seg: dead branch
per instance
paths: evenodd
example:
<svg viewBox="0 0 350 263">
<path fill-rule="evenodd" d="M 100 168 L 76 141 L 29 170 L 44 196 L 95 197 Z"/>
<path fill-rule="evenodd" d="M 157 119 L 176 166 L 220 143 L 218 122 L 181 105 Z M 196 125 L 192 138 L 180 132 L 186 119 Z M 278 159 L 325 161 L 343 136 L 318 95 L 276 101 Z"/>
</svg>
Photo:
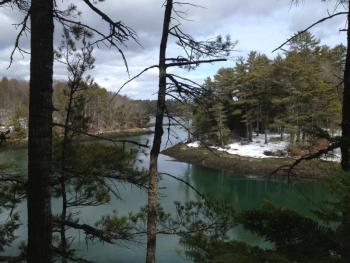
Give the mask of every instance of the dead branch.
<svg viewBox="0 0 350 263">
<path fill-rule="evenodd" d="M 86 224 L 81 224 L 74 222 L 66 220 L 61 220 L 57 218 L 53 218 L 53 223 L 57 225 L 62 225 L 62 224 L 75 229 L 79 230 L 83 230 L 84 232 L 87 236 L 91 236 L 95 238 L 99 238 L 102 241 L 112 244 L 114 243 L 113 240 L 120 239 L 122 239 L 122 237 L 115 234 L 107 233 L 107 232 L 100 229 L 98 229 Z"/>
<path fill-rule="evenodd" d="M 183 183 L 187 186 L 191 188 L 197 195 L 203 199 L 205 199 L 205 197 L 202 193 L 189 183 L 186 181 L 178 177 L 172 175 L 168 173 L 160 173 L 160 175 L 164 175 L 170 177 Z"/>
<path fill-rule="evenodd" d="M 146 68 L 136 75 L 124 83 L 113 96 L 111 100 L 109 101 L 113 101 L 114 98 L 119 95 L 120 91 L 128 84 L 142 75 L 147 71 L 154 68 L 158 68 L 160 66 L 156 65 L 152 65 L 152 66 Z"/>
<path fill-rule="evenodd" d="M 331 143 L 327 148 L 322 149 L 315 153 L 311 153 L 303 156 L 296 160 L 290 165 L 284 165 L 279 167 L 272 172 L 271 175 L 274 175 L 281 171 L 286 171 L 287 173 L 287 175 L 291 175 L 293 172 L 293 171 L 301 162 L 311 160 L 316 159 L 322 156 L 323 155 L 328 153 L 340 147 L 341 146 L 341 142 L 339 141 Z"/>
<path fill-rule="evenodd" d="M 28 52 L 22 49 L 19 44 L 21 37 L 29 28 L 27 27 L 27 23 L 29 19 L 30 15 L 30 9 L 25 16 L 22 22 L 17 25 L 16 26 L 16 27 L 19 26 L 21 27 L 19 32 L 16 37 L 14 47 L 10 55 L 10 61 L 8 66 L 8 70 L 10 68 L 13 62 L 14 52 L 15 54 L 16 50 L 20 50 L 18 51 L 23 55 L 22 53 L 27 53 L 28 55 Z"/>
<path fill-rule="evenodd" d="M 137 39 L 136 33 L 130 28 L 123 24 L 121 21 L 115 22 L 107 15 L 96 7 L 88 0 L 82 0 L 109 25 L 109 33 L 107 34 L 100 31 L 88 25 L 81 22 L 70 19 L 67 15 L 63 13 L 58 10 L 54 10 L 54 16 L 61 24 L 64 27 L 72 28 L 72 26 L 76 26 L 84 28 L 100 36 L 101 37 L 94 42 L 90 45 L 97 45 L 100 43 L 102 43 L 108 47 L 107 43 L 108 44 L 119 52 L 122 58 L 128 73 L 129 73 L 129 70 L 127 61 L 123 51 L 119 46 L 129 39 L 133 40 L 137 43 L 139 43 Z"/>
<path fill-rule="evenodd" d="M 323 18 L 317 21 L 309 26 L 305 29 L 297 33 L 292 37 L 288 39 L 278 47 L 271 52 L 274 52 L 280 49 L 291 41 L 295 39 L 297 37 L 306 32 L 317 25 L 323 22 L 333 18 L 340 15 L 346 15 L 349 13 L 347 12 L 340 12 L 333 14 Z"/>
<path fill-rule="evenodd" d="M 67 129 L 80 134 L 86 135 L 86 136 L 102 140 L 108 141 L 114 143 L 127 143 L 139 146 L 139 147 L 148 148 L 149 148 L 148 142 L 147 144 L 145 144 L 139 143 L 135 141 L 129 140 L 117 140 L 103 136 L 99 135 L 92 134 L 78 129 L 72 128 L 74 127 L 67 126 L 63 124 L 56 123 L 52 123 L 52 126 L 55 126 Z"/>
<path fill-rule="evenodd" d="M 168 63 L 167 62 L 166 67 L 173 67 L 177 66 L 179 67 L 189 65 L 198 65 L 206 63 L 223 62 L 228 60 L 226 59 L 220 58 L 222 59 L 216 59 L 200 60 L 194 61 L 182 62 L 178 62 Z"/>
</svg>

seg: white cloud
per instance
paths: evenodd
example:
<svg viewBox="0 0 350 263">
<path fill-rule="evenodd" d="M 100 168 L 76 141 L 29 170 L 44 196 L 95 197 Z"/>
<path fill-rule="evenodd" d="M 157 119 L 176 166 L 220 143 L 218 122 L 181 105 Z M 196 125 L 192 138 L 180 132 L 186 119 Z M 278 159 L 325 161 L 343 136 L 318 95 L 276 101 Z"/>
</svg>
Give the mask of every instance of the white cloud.
<svg viewBox="0 0 350 263">
<path fill-rule="evenodd" d="M 194 21 L 183 21 L 184 30 L 200 38 L 209 38 L 220 34 L 224 35 L 230 34 L 233 40 L 238 40 L 237 52 L 232 55 L 235 57 L 245 55 L 251 50 L 255 50 L 265 53 L 269 56 L 274 56 L 271 51 L 281 43 L 289 36 L 321 18 L 327 15 L 327 11 L 333 11 L 335 3 L 331 1 L 309 0 L 298 6 L 291 6 L 291 0 L 215 0 L 193 0 L 192 3 L 206 7 L 204 8 L 196 8 L 189 6 L 183 6 L 183 11 L 188 11 L 186 17 Z M 135 75 L 145 67 L 157 63 L 158 49 L 163 17 L 162 0 L 107 0 L 97 6 L 112 17 L 123 22 L 135 30 L 143 47 L 133 42 L 127 43 L 124 49 L 127 57 L 131 75 Z M 10 70 L 6 70 L 11 49 L 16 33 L 12 24 L 18 23 L 23 15 L 16 13 L 9 9 L 0 9 L 0 76 L 5 76 L 20 78 L 28 78 L 29 74 L 28 56 L 24 58 L 17 54 L 16 59 Z M 128 78 L 122 59 L 116 51 L 105 48 L 95 49 L 96 67 L 91 73 L 97 82 L 111 90 L 117 90 Z M 345 17 L 339 17 L 316 27 L 312 32 L 326 44 L 333 46 L 345 40 L 345 34 L 338 31 L 345 27 Z M 122 92 L 134 98 L 145 98 L 154 97 L 157 85 L 157 70 L 151 70 Z M 186 73 L 186 76 L 200 82 L 206 77 L 215 73 L 220 66 L 232 66 L 234 62 L 230 61 L 223 64 L 202 66 L 198 71 Z M 101 30 L 107 30 L 101 18 L 95 15 L 80 1 L 79 6 L 83 12 L 82 21 L 87 23 Z M 64 79 L 66 73 L 64 67 L 56 63 L 54 72 L 55 78 Z M 59 42 L 60 31 L 57 24 L 55 36 L 56 42 Z M 23 39 L 22 44 L 28 48 L 29 39 Z M 175 53 L 172 43 L 169 48 L 169 53 Z"/>
</svg>

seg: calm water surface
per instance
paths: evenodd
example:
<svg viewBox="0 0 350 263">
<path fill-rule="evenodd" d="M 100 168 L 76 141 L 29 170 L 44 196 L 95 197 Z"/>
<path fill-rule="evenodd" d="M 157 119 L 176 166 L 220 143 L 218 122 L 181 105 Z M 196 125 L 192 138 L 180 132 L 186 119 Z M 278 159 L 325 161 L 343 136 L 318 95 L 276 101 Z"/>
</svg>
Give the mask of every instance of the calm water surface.
<svg viewBox="0 0 350 263">
<path fill-rule="evenodd" d="M 286 206 L 306 215 L 311 215 L 311 210 L 315 209 L 327 196 L 320 182 L 304 181 L 289 182 L 283 179 L 272 179 L 257 177 L 253 175 L 245 176 L 196 166 L 176 161 L 169 157 L 161 155 L 159 161 L 159 170 L 182 178 L 187 180 L 203 193 L 213 198 L 226 200 L 232 204 L 236 210 L 241 210 L 259 207 L 263 201 L 267 200 L 276 204 Z M 76 233 L 74 245 L 80 255 L 96 262 L 126 262 L 131 263 L 144 262 L 145 256 L 145 244 L 120 243 L 116 245 L 110 245 L 96 242 L 87 246 L 82 233 Z M 125 185 L 120 185 L 119 190 L 123 200 L 113 200 L 107 205 L 82 209 L 73 211 L 81 213 L 81 222 L 93 224 L 103 215 L 109 214 L 115 210 L 121 215 L 137 211 L 142 207 L 146 205 L 147 199 L 146 193 L 136 188 Z M 174 211 L 174 201 L 188 201 L 198 199 L 192 190 L 182 183 L 165 176 L 160 182 L 161 192 L 161 204 L 169 212 Z M 181 253 L 182 249 L 178 242 L 178 238 L 173 236 L 159 236 L 157 242 L 157 252 L 158 262 L 167 262 L 171 263 L 188 262 Z M 15 162 L 18 168 L 26 172 L 27 150 L 9 150 L 5 152 L 0 152 L 0 162 Z M 238 240 L 246 241 L 253 245 L 270 246 L 263 240 L 240 228 L 232 229 L 232 236 Z M 176 128 L 171 132 L 170 140 L 167 145 L 168 133 L 164 134 L 163 149 L 186 138 L 186 133 Z M 140 163 L 138 167 L 148 168 L 148 156 L 144 154 L 139 154 Z M 19 229 L 17 244 L 26 239 L 26 229 L 25 225 Z M 132 138 L 141 142 L 152 141 L 153 135 L 145 135 Z M 26 204 L 24 203 L 19 208 L 23 222 L 26 222 Z M 60 200 L 53 200 L 52 206 L 54 211 L 60 211 Z M 14 253 L 17 249 L 13 247 L 10 252 Z"/>
</svg>

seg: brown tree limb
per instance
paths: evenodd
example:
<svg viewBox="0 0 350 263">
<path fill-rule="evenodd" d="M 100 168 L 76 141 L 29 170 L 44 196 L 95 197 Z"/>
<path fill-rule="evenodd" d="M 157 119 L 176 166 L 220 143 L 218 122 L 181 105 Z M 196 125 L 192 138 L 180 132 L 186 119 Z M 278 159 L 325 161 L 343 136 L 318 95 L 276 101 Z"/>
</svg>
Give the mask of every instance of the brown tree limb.
<svg viewBox="0 0 350 263">
<path fill-rule="evenodd" d="M 189 65 L 197 65 L 206 63 L 223 62 L 228 60 L 224 58 L 219 58 L 218 59 L 214 59 L 200 60 L 194 61 L 182 62 L 178 62 L 168 63 L 167 62 L 166 67 L 184 66 Z"/>
<path fill-rule="evenodd" d="M 301 162 L 311 160 L 316 159 L 323 155 L 328 153 L 338 148 L 340 148 L 341 144 L 341 142 L 339 141 L 337 142 L 332 143 L 326 148 L 322 149 L 317 152 L 308 154 L 303 156 L 296 160 L 290 165 L 284 165 L 279 167 L 272 172 L 271 175 L 274 175 L 281 171 L 286 170 L 288 175 L 290 175 L 293 171 Z"/>
<path fill-rule="evenodd" d="M 113 240 L 116 239 L 122 239 L 116 235 L 112 235 L 111 233 L 107 233 L 107 232 L 100 229 L 98 229 L 86 224 L 81 224 L 67 220 L 61 220 L 57 218 L 53 218 L 53 223 L 57 225 L 61 225 L 63 224 L 69 227 L 79 230 L 83 230 L 86 235 L 88 236 L 92 236 L 96 238 L 98 238 L 102 241 L 112 244 L 114 243 Z"/>
</svg>

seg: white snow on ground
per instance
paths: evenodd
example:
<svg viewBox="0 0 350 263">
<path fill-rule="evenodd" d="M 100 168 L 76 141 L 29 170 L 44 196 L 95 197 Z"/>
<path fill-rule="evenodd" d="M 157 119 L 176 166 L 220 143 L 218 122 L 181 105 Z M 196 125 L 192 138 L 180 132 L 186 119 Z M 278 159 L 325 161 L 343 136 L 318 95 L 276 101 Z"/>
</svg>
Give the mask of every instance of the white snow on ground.
<svg viewBox="0 0 350 263">
<path fill-rule="evenodd" d="M 196 142 L 188 143 L 187 146 L 189 147 L 196 148 L 200 147 L 200 142 L 198 141 L 194 141 Z"/>
<path fill-rule="evenodd" d="M 265 139 L 264 135 L 261 135 L 257 136 L 253 136 L 253 142 L 250 143 L 242 146 L 240 142 L 233 143 L 228 145 L 224 148 L 216 147 L 215 148 L 220 151 L 224 151 L 230 154 L 232 154 L 249 157 L 258 158 L 271 158 L 271 156 L 268 156 L 263 153 L 266 151 L 275 152 L 279 150 L 283 150 L 282 151 L 286 149 L 288 145 L 288 141 L 276 141 L 270 142 L 267 144 L 265 144 Z M 269 135 L 268 138 L 269 139 L 273 137 L 279 137 L 279 135 Z"/>
<path fill-rule="evenodd" d="M 239 142 L 232 143 L 223 148 L 219 147 L 211 147 L 214 149 L 232 154 L 248 157 L 259 158 L 272 158 L 264 154 L 265 151 L 275 152 L 279 150 L 286 150 L 288 145 L 288 141 L 270 141 L 271 138 L 275 137 L 279 138 L 279 135 L 268 135 L 269 143 L 265 145 L 265 139 L 264 134 L 257 136 L 253 136 L 253 142 L 249 143 L 250 144 L 243 145 Z M 186 145 L 189 147 L 192 147 L 196 148 L 200 146 L 200 143 L 197 141 Z M 271 157 L 273 158 L 278 158 L 280 157 Z"/>
<path fill-rule="evenodd" d="M 274 134 L 268 135 L 268 144 L 265 144 L 264 134 L 257 136 L 253 136 L 253 142 L 246 144 L 241 144 L 240 142 L 236 142 L 225 146 L 226 147 L 216 147 L 212 146 L 211 148 L 221 151 L 228 152 L 226 153 L 237 155 L 244 157 L 261 158 L 284 158 L 285 156 L 280 157 L 276 156 L 268 156 L 264 154 L 265 151 L 272 152 L 282 151 L 286 151 L 288 146 L 288 138 L 286 135 L 284 141 L 280 141 L 277 139 L 281 136 Z M 340 150 L 338 149 L 333 152 L 334 153 L 327 156 L 323 156 L 321 159 L 325 160 L 330 161 L 340 162 Z M 197 148 L 201 146 L 199 141 L 196 141 L 186 145 L 189 147 Z M 271 141 L 271 138 L 275 138 L 276 139 Z"/>
<path fill-rule="evenodd" d="M 341 162 L 341 152 L 339 147 L 338 149 L 336 149 L 332 152 L 331 152 L 327 155 L 320 158 L 323 160 L 337 162 Z"/>
</svg>

